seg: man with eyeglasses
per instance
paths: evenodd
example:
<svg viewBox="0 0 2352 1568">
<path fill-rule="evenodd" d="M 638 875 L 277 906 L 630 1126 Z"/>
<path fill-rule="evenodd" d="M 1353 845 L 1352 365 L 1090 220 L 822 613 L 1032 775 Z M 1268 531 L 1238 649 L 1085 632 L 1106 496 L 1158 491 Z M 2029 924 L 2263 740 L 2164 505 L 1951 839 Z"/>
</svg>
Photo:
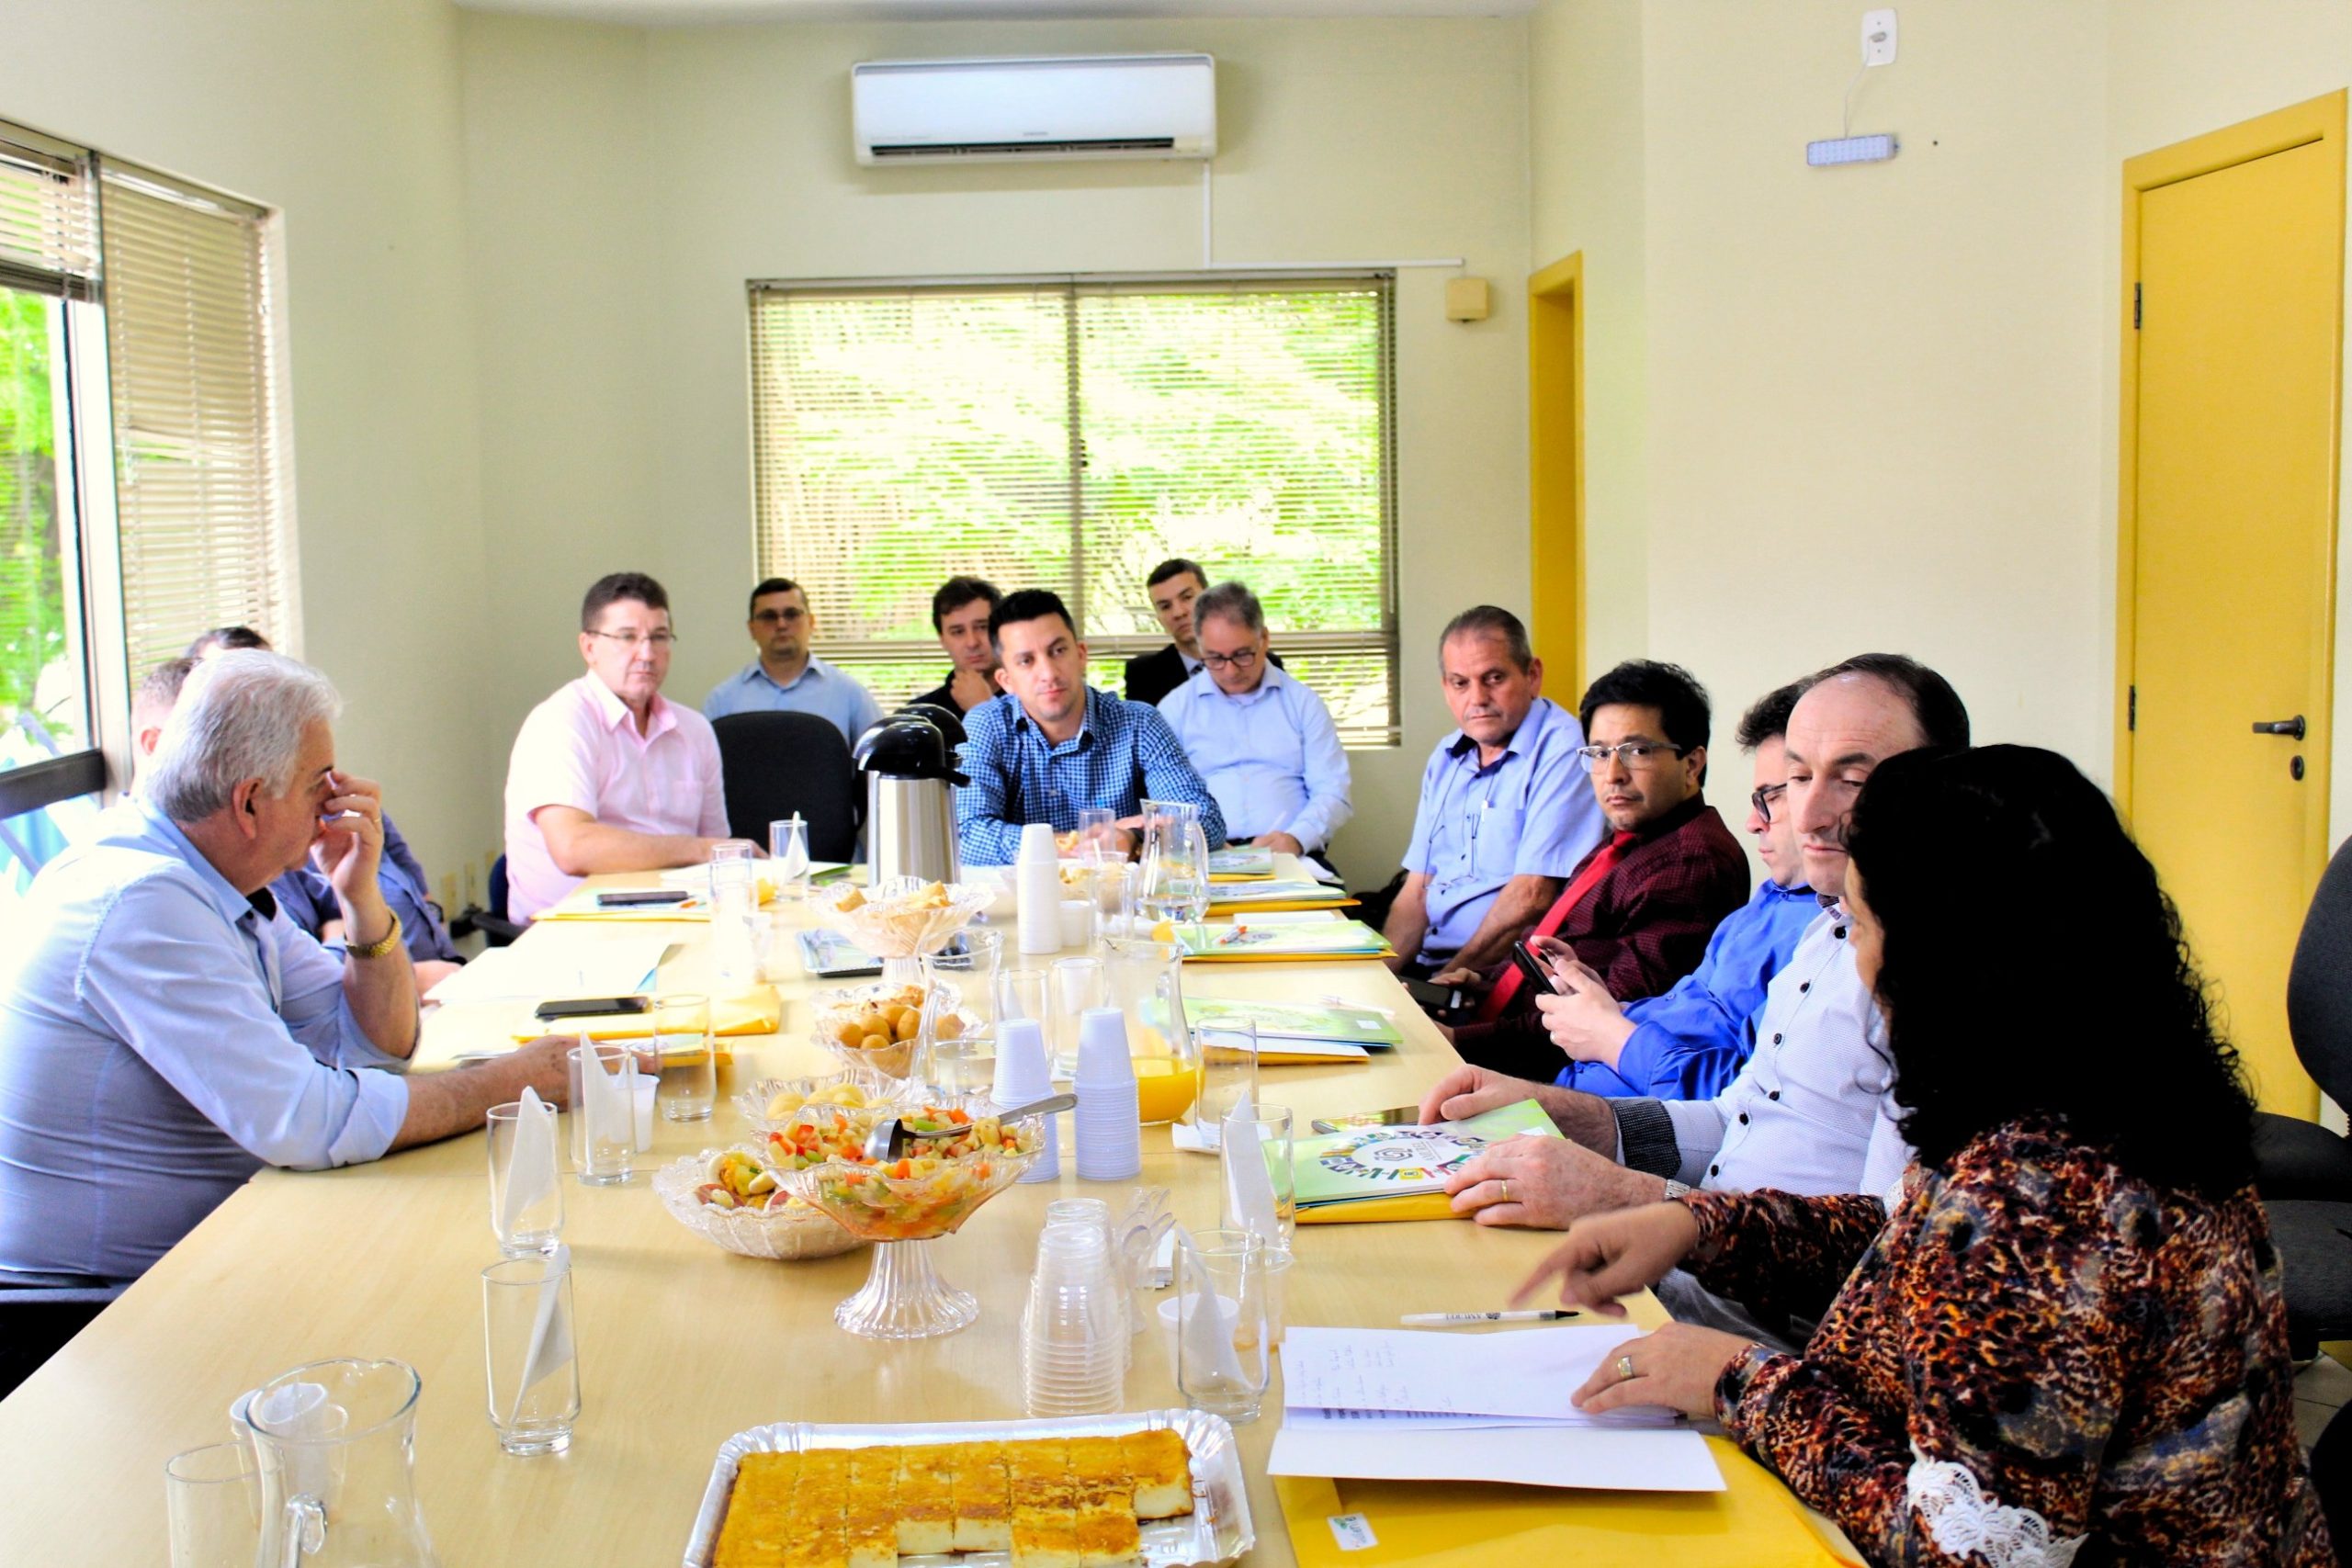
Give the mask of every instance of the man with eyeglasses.
<svg viewBox="0 0 2352 1568">
<path fill-rule="evenodd" d="M 1270 639 L 1261 602 L 1246 585 L 1230 581 L 1198 595 L 1191 610 L 1203 668 L 1157 705 L 1217 801 L 1231 840 L 1309 859 L 1331 875 L 1322 852 L 1352 814 L 1350 767 L 1329 711 L 1320 696 L 1271 662 Z"/>
<path fill-rule="evenodd" d="M 1580 963 L 1555 965 L 1554 976 L 1568 988 L 1535 999 L 1551 1043 L 1569 1058 L 1555 1078 L 1558 1086 L 1606 1097 L 1650 1096 L 1661 1100 L 1709 1099 L 1726 1087 L 1755 1048 L 1757 1019 L 1771 978 L 1789 963 L 1800 939 L 1821 908 L 1807 881 L 1791 812 L 1781 804 L 1787 789 L 1784 739 L 1789 716 L 1806 682 L 1797 681 L 1768 694 L 1747 711 L 1738 728 L 1737 743 L 1752 755 L 1753 789 L 1746 825 L 1768 873 L 1747 904 L 1718 925 L 1698 966 L 1663 995 L 1628 1003 L 1612 995 L 1604 979 Z"/>
<path fill-rule="evenodd" d="M 747 631 L 759 651 L 755 659 L 714 687 L 703 705 L 704 716 L 713 721 L 744 712 L 786 711 L 810 714 L 831 721 L 852 745 L 881 717 L 878 705 L 864 683 L 812 653 L 818 621 L 800 586 L 788 580 L 771 576 L 752 590 Z"/>
<path fill-rule="evenodd" d="M 1697 965 L 1714 930 L 1747 897 L 1746 855 L 1701 792 L 1706 775 L 1711 705 L 1701 684 L 1677 665 L 1629 660 L 1598 677 L 1584 693 L 1578 715 L 1589 742 L 1577 750 L 1610 835 L 1572 871 L 1566 887 L 1530 930 L 1527 940 L 1555 966 L 1583 965 L 1620 998 L 1643 998 L 1662 994 Z M 1486 991 L 1474 1021 L 1456 1028 L 1453 1043 L 1464 1060 L 1528 1077 L 1553 1077 L 1559 1061 L 1520 969 L 1507 963 L 1484 974 L 1459 968 L 1437 976 L 1437 983 L 1474 986 Z"/>
<path fill-rule="evenodd" d="M 668 868 L 701 863 L 728 832 L 719 750 L 709 719 L 661 695 L 675 642 L 664 588 L 645 573 L 619 572 L 599 579 L 583 597 L 578 646 L 587 671 L 547 698 L 526 717 L 512 750 L 504 800 L 509 919 L 528 919 L 561 899 L 590 874 Z"/>
</svg>

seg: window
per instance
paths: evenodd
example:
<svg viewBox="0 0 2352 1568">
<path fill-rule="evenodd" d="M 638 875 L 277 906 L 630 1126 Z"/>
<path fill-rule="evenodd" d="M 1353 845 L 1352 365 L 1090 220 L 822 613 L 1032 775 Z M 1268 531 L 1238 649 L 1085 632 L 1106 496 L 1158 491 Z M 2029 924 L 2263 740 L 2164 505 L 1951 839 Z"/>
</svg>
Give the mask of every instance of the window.
<svg viewBox="0 0 2352 1568">
<path fill-rule="evenodd" d="M 31 132 L 0 123 L 0 893 L 22 888 L 109 781 L 121 787 L 130 695 L 144 672 L 210 626 L 243 621 L 280 642 L 289 635 L 291 574 L 265 210 Z"/>
<path fill-rule="evenodd" d="M 929 621 L 932 591 L 949 575 L 977 573 L 1005 588 L 1052 587 L 1069 603 L 1091 651 L 1093 683 L 1117 691 L 1123 659 L 1164 646 L 1144 584 L 1151 567 L 1174 555 L 1200 560 L 1214 581 L 1238 577 L 1258 592 L 1290 671 L 1322 694 L 1350 745 L 1397 743 L 1391 276 L 1369 273 L 1306 277 L 1052 278 L 984 284 L 755 284 L 751 291 L 756 564 L 803 584 L 820 620 L 820 651 L 864 678 L 888 705 L 937 683 L 944 663 Z"/>
</svg>

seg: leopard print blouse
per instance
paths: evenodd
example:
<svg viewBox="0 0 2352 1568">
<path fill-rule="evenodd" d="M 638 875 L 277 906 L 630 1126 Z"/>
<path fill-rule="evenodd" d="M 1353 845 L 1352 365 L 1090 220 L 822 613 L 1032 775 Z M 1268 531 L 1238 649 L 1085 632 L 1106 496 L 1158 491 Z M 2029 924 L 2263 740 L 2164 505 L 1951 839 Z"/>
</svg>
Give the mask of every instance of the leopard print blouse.
<svg viewBox="0 0 2352 1568">
<path fill-rule="evenodd" d="M 2138 1181 L 2050 1119 L 2013 1122 L 1974 1139 L 1941 1170 L 1915 1169 L 1891 1216 L 1871 1197 L 1699 1192 L 1686 1198 L 1701 1236 L 1687 1265 L 1710 1290 L 1759 1308 L 1837 1298 L 1800 1357 L 1749 1348 L 1727 1366 L 1715 1389 L 1717 1414 L 1732 1437 L 1843 1529 L 1873 1564 L 1967 1564 L 1973 1568 L 2220 1564 L 2326 1568 L 2335 1562 L 2325 1522 L 2298 1449 L 2279 1264 L 2252 1191 L 2218 1202 Z"/>
</svg>

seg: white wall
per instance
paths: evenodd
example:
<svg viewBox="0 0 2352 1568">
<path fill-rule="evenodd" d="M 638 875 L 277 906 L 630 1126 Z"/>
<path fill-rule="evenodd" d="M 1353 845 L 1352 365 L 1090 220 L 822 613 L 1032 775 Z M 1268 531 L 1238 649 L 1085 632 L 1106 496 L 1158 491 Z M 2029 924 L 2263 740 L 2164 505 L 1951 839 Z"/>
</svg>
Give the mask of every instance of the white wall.
<svg viewBox="0 0 2352 1568">
<path fill-rule="evenodd" d="M 515 604 L 495 698 L 508 725 L 571 665 L 567 597 L 628 556 L 664 580 L 684 627 L 669 690 L 690 702 L 747 654 L 735 608 L 751 581 L 746 280 L 763 277 L 1185 269 L 1202 265 L 1199 165 L 1154 164 L 868 170 L 856 166 L 848 141 L 847 68 L 876 57 L 1188 48 L 1218 57 L 1222 152 L 1214 170 L 1216 262 L 1339 263 L 1454 256 L 1502 284 L 1495 320 L 1465 328 L 1442 319 L 1442 272 L 1402 274 L 1397 326 L 1405 746 L 1353 754 L 1360 815 L 1338 846 L 1343 868 L 1366 880 L 1392 870 L 1408 834 L 1419 761 L 1450 723 L 1432 677 L 1434 635 L 1447 615 L 1482 598 L 1526 610 L 1524 329 L 1515 286 L 1528 248 L 1521 21 L 1361 20 L 741 27 L 583 36 L 579 27 L 469 15 L 463 21 L 474 253 L 496 298 L 480 312 L 490 517 L 542 575 Z M 636 171 L 607 172 L 607 154 L 642 133 Z M 627 304 L 628 319 L 598 344 L 575 339 Z M 507 407 L 534 389 L 562 400 L 558 410 Z"/>
<path fill-rule="evenodd" d="M 348 0 L 293 6 L 259 0 L 16 0 L 6 10 L 7 50 L 0 52 L 0 115 L 283 209 L 304 635 L 300 652 L 332 674 L 346 697 L 338 761 L 385 784 L 390 809 L 436 874 L 494 834 L 496 788 L 474 674 L 497 644 L 483 578 L 454 15 L 441 0 Z"/>
</svg>

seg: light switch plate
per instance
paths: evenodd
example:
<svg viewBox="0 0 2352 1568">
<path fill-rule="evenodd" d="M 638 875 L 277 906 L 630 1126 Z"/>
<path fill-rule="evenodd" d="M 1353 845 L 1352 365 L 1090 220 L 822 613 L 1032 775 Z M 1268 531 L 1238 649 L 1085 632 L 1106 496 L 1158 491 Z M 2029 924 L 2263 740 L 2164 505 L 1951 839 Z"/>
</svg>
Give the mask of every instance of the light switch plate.
<svg viewBox="0 0 2352 1568">
<path fill-rule="evenodd" d="M 1894 62 L 1897 51 L 1897 26 L 1895 10 L 1888 8 L 1867 11 L 1862 20 L 1862 56 L 1865 68 L 1887 65 Z"/>
</svg>

